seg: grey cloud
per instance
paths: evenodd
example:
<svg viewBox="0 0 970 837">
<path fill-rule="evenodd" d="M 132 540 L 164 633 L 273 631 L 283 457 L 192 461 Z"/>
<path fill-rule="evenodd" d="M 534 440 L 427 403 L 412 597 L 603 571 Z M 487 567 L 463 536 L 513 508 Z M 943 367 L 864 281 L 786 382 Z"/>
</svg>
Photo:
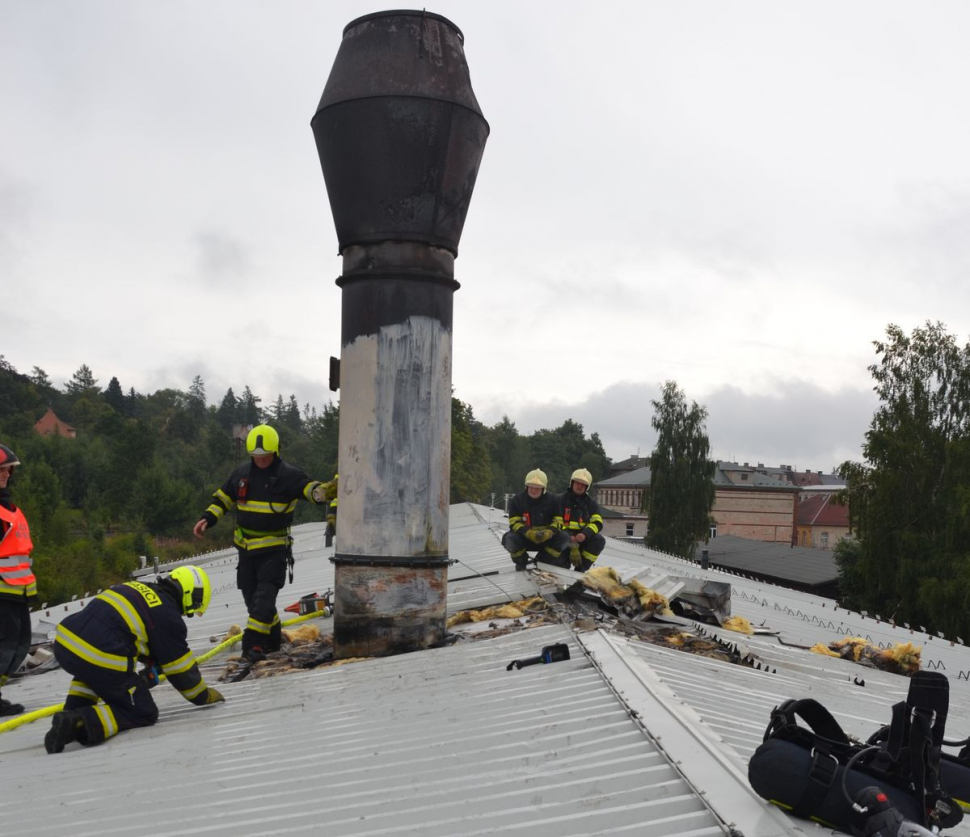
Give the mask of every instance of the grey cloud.
<svg viewBox="0 0 970 837">
<path fill-rule="evenodd" d="M 831 393 L 810 382 L 795 380 L 777 384 L 774 394 L 748 394 L 733 386 L 721 387 L 703 396 L 686 391 L 688 402 L 695 401 L 708 411 L 707 426 L 713 457 L 770 464 L 788 464 L 801 470 L 829 470 L 847 459 L 862 460 L 861 447 L 878 400 L 870 390 L 847 387 Z M 478 417 L 490 425 L 506 413 L 522 433 L 559 426 L 568 418 L 581 423 L 587 434 L 598 432 L 608 454 L 616 461 L 638 453 L 648 456 L 657 437 L 650 423 L 655 411 L 651 402 L 659 398 L 660 388 L 654 384 L 622 382 L 578 402 L 533 404 L 503 410 L 500 404 L 489 405 Z"/>
<path fill-rule="evenodd" d="M 30 219 L 31 207 L 31 198 L 29 190 L 25 184 L 10 178 L 0 171 L 0 264 L 13 260 L 16 254 L 16 243 L 18 234 L 27 228 Z"/>
<path fill-rule="evenodd" d="M 194 238 L 197 267 L 203 277 L 218 284 L 230 284 L 245 279 L 251 273 L 252 267 L 250 256 L 244 244 L 238 239 L 225 233 L 216 231 L 199 232 Z"/>
</svg>

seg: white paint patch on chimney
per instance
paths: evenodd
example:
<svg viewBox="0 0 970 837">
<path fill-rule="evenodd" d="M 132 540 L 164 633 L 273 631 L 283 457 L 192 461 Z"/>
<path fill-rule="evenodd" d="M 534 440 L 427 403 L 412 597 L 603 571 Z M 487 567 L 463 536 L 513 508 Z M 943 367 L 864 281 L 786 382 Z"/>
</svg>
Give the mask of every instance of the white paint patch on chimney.
<svg viewBox="0 0 970 837">
<path fill-rule="evenodd" d="M 357 555 L 435 557 L 447 555 L 451 428 L 451 333 L 435 318 L 414 316 L 405 323 L 383 328 L 375 335 L 362 336 L 342 349 L 339 448 L 339 523 L 336 552 Z"/>
</svg>

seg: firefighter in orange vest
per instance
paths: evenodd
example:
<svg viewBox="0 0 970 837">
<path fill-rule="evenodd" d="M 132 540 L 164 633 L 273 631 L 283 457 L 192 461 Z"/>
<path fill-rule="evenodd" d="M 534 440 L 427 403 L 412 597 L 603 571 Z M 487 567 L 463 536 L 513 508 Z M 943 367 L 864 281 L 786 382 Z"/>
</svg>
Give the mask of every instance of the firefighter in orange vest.
<svg viewBox="0 0 970 837">
<path fill-rule="evenodd" d="M 8 485 L 13 469 L 21 462 L 8 446 L 0 444 L 0 690 L 25 660 L 31 641 L 31 628 L 29 604 L 37 594 L 36 579 L 31 568 L 32 543 L 27 522 L 23 513 L 12 501 Z M 0 716 L 16 715 L 24 711 L 23 705 L 14 703 L 0 697 Z"/>
</svg>

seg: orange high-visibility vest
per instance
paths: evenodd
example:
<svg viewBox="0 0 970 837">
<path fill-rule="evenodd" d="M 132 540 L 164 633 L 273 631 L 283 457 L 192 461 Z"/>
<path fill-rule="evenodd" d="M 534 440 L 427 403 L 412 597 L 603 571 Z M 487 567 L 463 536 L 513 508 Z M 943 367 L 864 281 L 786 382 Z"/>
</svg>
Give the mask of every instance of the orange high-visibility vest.
<svg viewBox="0 0 970 837">
<path fill-rule="evenodd" d="M 7 526 L 4 534 L 0 541 L 0 593 L 20 595 L 36 595 L 36 579 L 31 569 L 32 561 L 30 554 L 33 548 L 28 525 L 25 517 L 19 507 L 12 512 L 0 505 L 0 518 Z"/>
</svg>

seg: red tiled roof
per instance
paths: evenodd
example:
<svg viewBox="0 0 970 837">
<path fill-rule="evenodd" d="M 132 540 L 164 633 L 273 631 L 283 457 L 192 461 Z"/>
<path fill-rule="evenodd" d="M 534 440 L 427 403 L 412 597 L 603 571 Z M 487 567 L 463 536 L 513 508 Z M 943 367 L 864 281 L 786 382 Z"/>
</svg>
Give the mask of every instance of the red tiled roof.
<svg viewBox="0 0 970 837">
<path fill-rule="evenodd" d="M 75 428 L 60 420 L 50 407 L 45 414 L 35 423 L 34 428 L 37 433 L 41 435 L 58 435 L 70 438 L 74 438 L 76 434 Z"/>
<path fill-rule="evenodd" d="M 805 526 L 816 525 L 849 527 L 848 506 L 831 503 L 832 493 L 823 493 L 805 497 L 798 505 L 797 512 L 797 524 Z"/>
</svg>

